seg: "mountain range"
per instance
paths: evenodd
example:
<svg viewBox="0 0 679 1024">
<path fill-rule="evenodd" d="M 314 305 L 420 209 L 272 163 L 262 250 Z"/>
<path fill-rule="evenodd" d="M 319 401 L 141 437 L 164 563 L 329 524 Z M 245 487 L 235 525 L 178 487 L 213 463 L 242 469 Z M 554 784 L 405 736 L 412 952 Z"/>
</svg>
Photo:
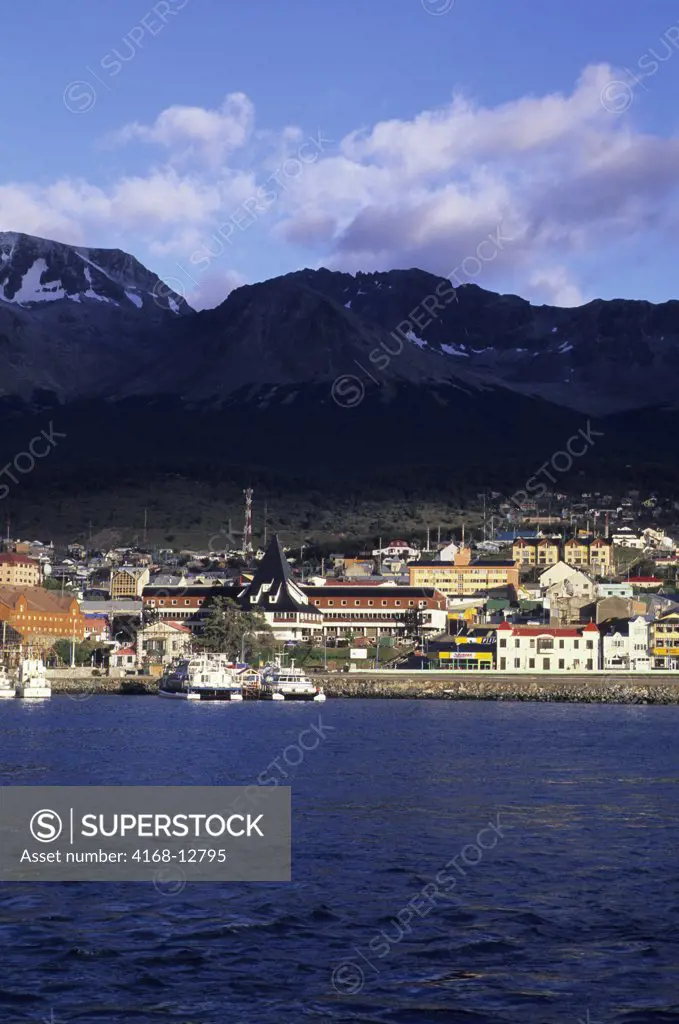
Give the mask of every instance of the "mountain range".
<svg viewBox="0 0 679 1024">
<path fill-rule="evenodd" d="M 138 261 L 122 251 L 82 248 L 18 233 L 0 232 L 0 417 L 7 458 L 31 424 L 48 415 L 70 425 L 72 461 L 174 468 L 198 461 L 236 466 L 343 467 L 458 465 L 472 453 L 480 465 L 500 460 L 527 465 L 559 446 L 590 417 L 609 425 L 607 454 L 619 459 L 640 459 L 653 439 L 673 429 L 679 373 L 679 302 L 595 301 L 578 308 L 536 307 L 518 296 L 497 294 L 470 283 L 454 290 L 448 281 L 417 269 L 351 275 L 327 270 L 304 270 L 234 290 L 218 308 L 197 313 Z M 101 446 L 102 435 L 120 442 Z"/>
</svg>

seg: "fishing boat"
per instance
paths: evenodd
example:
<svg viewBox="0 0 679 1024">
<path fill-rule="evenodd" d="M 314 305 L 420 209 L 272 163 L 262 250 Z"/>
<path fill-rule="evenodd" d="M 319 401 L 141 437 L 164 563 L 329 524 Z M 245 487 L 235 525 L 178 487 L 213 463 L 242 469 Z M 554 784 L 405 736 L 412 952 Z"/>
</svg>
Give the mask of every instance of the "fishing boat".
<svg viewBox="0 0 679 1024">
<path fill-rule="evenodd" d="M 292 667 L 283 669 L 280 665 L 273 665 L 264 670 L 260 698 L 264 700 L 285 701 L 310 701 L 321 702 L 326 700 L 326 696 L 322 689 L 309 680 L 301 668 Z"/>
<path fill-rule="evenodd" d="M 7 668 L 2 664 L 0 664 L 0 699 L 15 698 L 15 688 L 14 684 L 11 680 Z"/>
<path fill-rule="evenodd" d="M 169 666 L 159 682 L 159 696 L 170 699 L 200 701 L 243 701 L 242 687 L 236 668 L 222 655 L 203 654 L 180 659 Z"/>
<path fill-rule="evenodd" d="M 46 667 L 41 659 L 24 659 L 19 666 L 19 676 L 16 691 L 16 696 L 25 699 L 46 699 L 51 697 L 51 686 L 46 677 Z"/>
</svg>

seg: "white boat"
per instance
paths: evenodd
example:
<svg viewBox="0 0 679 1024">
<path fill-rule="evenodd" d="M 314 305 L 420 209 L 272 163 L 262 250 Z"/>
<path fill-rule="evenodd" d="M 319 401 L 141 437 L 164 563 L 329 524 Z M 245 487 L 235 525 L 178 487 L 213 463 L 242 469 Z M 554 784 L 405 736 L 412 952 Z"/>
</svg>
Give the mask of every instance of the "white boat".
<svg viewBox="0 0 679 1024">
<path fill-rule="evenodd" d="M 2 664 L 0 664 L 0 699 L 15 698 L 15 685 L 11 680 L 7 668 Z"/>
<path fill-rule="evenodd" d="M 51 686 L 46 677 L 46 668 L 41 659 L 24 659 L 19 666 L 19 675 L 16 690 L 16 696 L 25 699 L 46 699 L 51 697 Z"/>
<path fill-rule="evenodd" d="M 171 699 L 199 701 L 242 701 L 243 697 L 241 684 L 236 667 L 232 665 L 224 655 L 201 654 L 181 659 L 171 664 L 159 681 L 159 696 Z"/>
<path fill-rule="evenodd" d="M 287 701 L 310 701 L 321 702 L 326 700 L 326 696 L 323 690 L 306 677 L 302 669 L 293 667 L 285 669 L 279 665 L 275 665 L 264 670 L 262 686 L 260 696 L 262 700 Z"/>
</svg>

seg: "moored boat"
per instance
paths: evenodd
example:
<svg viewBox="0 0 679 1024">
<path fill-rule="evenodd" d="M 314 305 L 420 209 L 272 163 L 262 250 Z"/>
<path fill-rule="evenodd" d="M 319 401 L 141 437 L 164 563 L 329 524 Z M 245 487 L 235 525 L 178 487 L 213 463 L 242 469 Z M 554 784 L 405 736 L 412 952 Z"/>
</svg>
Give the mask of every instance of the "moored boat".
<svg viewBox="0 0 679 1024">
<path fill-rule="evenodd" d="M 159 696 L 171 699 L 198 701 L 228 701 L 237 702 L 243 700 L 242 686 L 235 668 L 221 655 L 202 654 L 180 659 L 169 666 L 159 682 Z"/>
<path fill-rule="evenodd" d="M 0 664 L 0 699 L 15 698 L 15 685 L 11 680 L 7 668 L 2 664 Z"/>
<path fill-rule="evenodd" d="M 46 699 L 51 697 L 51 686 L 46 677 L 46 668 L 41 659 L 24 659 L 19 666 L 19 676 L 16 688 L 16 696 L 23 699 Z"/>
<path fill-rule="evenodd" d="M 286 701 L 310 701 L 321 702 L 327 698 L 322 689 L 309 680 L 301 668 L 292 667 L 285 669 L 279 665 L 275 665 L 264 670 L 260 696 L 263 700 Z"/>
</svg>

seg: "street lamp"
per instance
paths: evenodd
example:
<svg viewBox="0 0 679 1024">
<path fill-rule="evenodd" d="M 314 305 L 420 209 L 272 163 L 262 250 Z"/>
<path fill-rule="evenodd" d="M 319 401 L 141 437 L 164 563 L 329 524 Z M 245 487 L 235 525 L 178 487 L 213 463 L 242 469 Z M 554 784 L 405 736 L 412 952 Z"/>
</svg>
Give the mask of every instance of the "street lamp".
<svg viewBox="0 0 679 1024">
<path fill-rule="evenodd" d="M 254 636 L 257 634 L 253 631 L 246 631 L 242 634 L 241 641 L 241 663 L 244 663 L 245 657 L 245 650 L 244 652 L 245 644 L 245 640 L 246 636 Z"/>
</svg>

